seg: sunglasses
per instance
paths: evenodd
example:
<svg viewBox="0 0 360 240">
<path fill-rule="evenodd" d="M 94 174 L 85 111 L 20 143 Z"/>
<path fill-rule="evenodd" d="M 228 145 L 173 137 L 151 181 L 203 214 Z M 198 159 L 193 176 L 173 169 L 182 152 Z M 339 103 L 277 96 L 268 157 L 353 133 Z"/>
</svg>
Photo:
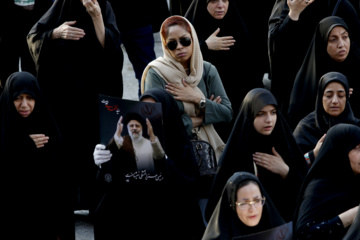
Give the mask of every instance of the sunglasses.
<svg viewBox="0 0 360 240">
<path fill-rule="evenodd" d="M 180 38 L 179 41 L 173 40 L 174 41 L 170 41 L 166 44 L 168 49 L 172 51 L 176 49 L 178 44 L 178 41 L 182 46 L 187 47 L 191 44 L 191 38 L 187 37 L 183 37 L 185 38 Z"/>
</svg>

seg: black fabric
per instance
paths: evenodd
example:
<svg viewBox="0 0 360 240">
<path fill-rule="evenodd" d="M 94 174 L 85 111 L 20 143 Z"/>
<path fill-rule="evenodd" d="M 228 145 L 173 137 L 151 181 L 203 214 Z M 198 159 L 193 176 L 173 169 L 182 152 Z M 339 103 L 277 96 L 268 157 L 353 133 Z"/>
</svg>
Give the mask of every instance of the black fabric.
<svg viewBox="0 0 360 240">
<path fill-rule="evenodd" d="M 360 107 L 356 103 L 360 101 L 360 94 L 355 90 L 360 88 L 359 78 L 360 74 L 357 68 L 360 64 L 360 49 L 358 44 L 356 41 L 354 30 L 349 28 L 342 18 L 335 16 L 330 16 L 320 21 L 314 35 L 312 43 L 310 44 L 308 52 L 300 69 L 296 76 L 291 94 L 288 114 L 290 123 L 296 125 L 301 119 L 314 110 L 314 103 L 316 99 L 316 95 L 319 79 L 328 72 L 332 72 L 336 71 L 345 75 L 348 79 L 349 87 L 354 89 L 354 94 L 351 96 L 349 101 L 355 103 L 352 105 L 355 117 L 360 117 Z M 340 26 L 344 28 L 348 31 L 351 44 L 348 57 L 341 63 L 333 60 L 328 54 L 326 50 L 328 42 L 328 38 L 331 31 L 335 26 Z"/>
<path fill-rule="evenodd" d="M 256 87 L 263 87 L 262 78 L 265 70 L 258 59 L 257 51 L 262 48 L 257 48 L 250 35 L 238 8 L 234 1 L 230 0 L 227 12 L 223 19 L 218 20 L 211 16 L 206 8 L 209 1 L 203 0 L 196 0 L 191 3 L 185 15 L 185 16 L 193 25 L 196 30 L 200 44 L 203 59 L 214 64 L 218 71 L 228 97 L 231 103 L 234 114 L 236 116 L 240 107 L 241 101 L 249 90 Z M 216 35 L 219 37 L 232 36 L 236 42 L 229 50 L 210 50 L 205 41 L 215 32 L 218 27 L 221 31 Z M 226 142 L 230 134 L 235 118 L 230 123 L 222 124 L 215 124 L 214 126 L 224 142 Z M 235 82 L 241 87 L 235 87 Z M 255 71 L 252 69 L 258 69 Z"/>
<path fill-rule="evenodd" d="M 329 83 L 333 82 L 337 82 L 343 85 L 346 93 L 346 96 L 349 96 L 349 87 L 348 82 L 346 76 L 338 72 L 330 72 L 325 74 L 321 77 L 317 87 L 317 93 L 315 105 L 315 110 L 302 119 L 296 127 L 294 131 L 294 136 L 296 141 L 303 152 L 306 153 L 314 149 L 317 143 L 322 136 L 327 132 L 329 128 L 339 123 L 347 123 L 356 125 L 360 125 L 360 120 L 354 117 L 350 104 L 347 97 L 346 104 L 344 110 L 340 115 L 336 117 L 332 117 L 325 112 L 322 101 L 325 89 Z"/>
<path fill-rule="evenodd" d="M 158 0 L 155 5 L 153 2 L 147 0 L 135 1 L 126 1 L 112 0 L 108 0 L 110 3 L 115 13 L 116 17 L 117 25 L 121 33 L 144 27 L 151 25 L 153 29 L 153 32 L 159 32 L 162 22 L 170 15 L 167 2 L 166 0 Z"/>
<path fill-rule="evenodd" d="M 141 184 L 125 182 L 121 176 L 126 167 L 123 161 L 132 158 L 122 156 L 121 161 L 112 161 L 112 167 L 104 163 L 99 171 L 98 180 L 104 193 L 96 213 L 94 229 L 96 240 L 104 239 L 108 240 L 121 238 L 121 236 L 131 236 L 131 239 L 184 239 L 195 240 L 200 239 L 205 228 L 197 201 L 197 183 L 199 175 L 195 157 L 190 140 L 183 124 L 176 101 L 171 94 L 162 89 L 155 88 L 147 90 L 141 97 L 140 101 L 149 97 L 162 104 L 164 135 L 165 142 L 163 146 L 167 159 L 162 181 L 150 183 L 142 182 Z M 109 171 L 109 167 L 111 167 L 112 178 L 110 182 L 106 175 Z"/>
<path fill-rule="evenodd" d="M 231 176 L 229 178 L 224 187 L 220 198 L 209 221 L 202 240 L 230 240 L 234 238 L 260 232 L 285 224 L 285 222 L 278 212 L 271 199 L 268 195 L 265 189 L 259 180 L 254 174 L 247 172 L 236 172 Z M 258 225 L 251 227 L 247 226 L 237 217 L 235 201 L 236 203 L 237 190 L 239 189 L 239 185 L 244 182 L 249 180 L 254 181 L 258 184 L 262 197 L 267 198 L 263 208 L 261 219 Z"/>
<path fill-rule="evenodd" d="M 79 209 L 90 209 L 92 205 L 93 187 L 96 181 L 96 167 L 93 161 L 93 148 L 99 141 L 98 104 L 98 93 L 122 98 L 123 92 L 122 76 L 123 54 L 120 44 L 120 34 L 116 26 L 115 16 L 109 3 L 104 0 L 98 1 L 100 5 L 105 28 L 105 45 L 103 49 L 97 38 L 92 20 L 80 0 L 56 0 L 52 6 L 30 31 L 27 38 L 30 51 L 36 64 L 38 81 L 53 112 L 63 137 L 65 146 L 77 148 L 68 160 L 72 163 L 74 182 L 74 208 Z M 61 39 L 51 39 L 53 30 L 65 22 L 76 20 L 74 27 L 82 28 L 85 32 L 85 37 L 77 41 Z"/>
<path fill-rule="evenodd" d="M 29 31 L 32 27 L 51 6 L 53 2 L 52 0 L 38 0 L 34 1 L 34 5 L 32 10 L 27 10 L 20 6 L 16 5 L 14 0 L 2 0 L 0 3 L 0 86 L 0 94 L 3 89 L 6 81 L 9 75 L 16 71 L 19 71 L 19 65 L 20 65 L 22 71 L 26 71 L 36 75 L 36 68 L 27 46 L 26 37 Z M 21 58 L 21 62 L 19 63 L 19 57 Z"/>
<path fill-rule="evenodd" d="M 360 127 L 350 124 L 340 123 L 330 128 L 315 160 L 305 179 L 302 187 L 300 191 L 296 211 L 294 217 L 294 239 L 304 239 L 308 233 L 301 233 L 306 226 L 330 220 L 345 211 L 358 205 L 360 201 L 360 176 L 354 174 L 349 161 L 348 153 L 360 143 Z M 343 231 L 330 231 L 319 232 L 315 235 L 309 236 L 306 239 L 340 239 L 345 234 L 347 229 L 343 229 Z"/>
<path fill-rule="evenodd" d="M 294 202 L 297 196 L 297 192 L 307 171 L 306 163 L 303 154 L 294 139 L 292 132 L 281 113 L 281 111 L 277 110 L 277 120 L 273 131 L 268 137 L 257 133 L 253 125 L 256 114 L 266 105 L 273 105 L 277 108 L 277 103 L 273 95 L 267 90 L 263 88 L 257 88 L 250 91 L 245 97 L 228 141 L 218 165 L 218 171 L 213 182 L 209 199 L 206 210 L 206 217 L 209 218 L 221 194 L 222 189 L 225 184 L 227 179 L 236 171 L 245 171 L 254 173 L 253 157 L 253 153 L 260 152 L 272 154 L 272 146 L 279 153 L 290 169 L 287 178 L 284 180 L 278 175 L 258 166 L 258 172 L 259 178 L 271 198 L 285 221 L 291 221 L 294 207 Z M 287 194 L 287 198 L 283 196 L 285 190 Z"/>
<path fill-rule="evenodd" d="M 63 149 L 62 140 L 57 127 L 40 89 L 36 79 L 33 75 L 27 72 L 15 72 L 9 76 L 0 99 L 1 125 L 0 156 L 2 163 L 1 186 L 3 197 L 3 210 L 1 216 L 3 224 L 2 228 L 4 236 L 9 236 L 13 239 L 56 239 L 56 235 L 64 239 L 75 240 L 75 228 L 71 200 L 70 183 L 68 166 L 62 153 Z M 22 93 L 30 94 L 35 100 L 35 105 L 32 113 L 27 117 L 22 117 L 17 111 L 13 101 Z M 36 148 L 34 141 L 30 138 L 29 134 L 44 134 L 50 138 L 43 148 Z"/>
<path fill-rule="evenodd" d="M 269 18 L 269 25 L 268 46 L 270 65 L 271 90 L 278 102 L 279 106 L 283 113 L 287 113 L 290 99 L 290 95 L 297 72 L 298 72 L 307 53 L 318 23 L 324 18 L 331 15 L 338 0 L 330 0 L 314 1 L 306 7 L 304 11 L 301 13 L 298 21 L 292 21 L 288 15 L 289 9 L 286 0 L 276 0 L 271 14 Z M 353 32 L 354 30 L 354 39 L 359 39 L 360 33 L 360 25 L 359 18 L 354 7 L 348 0 L 342 0 L 335 15 L 343 18 Z"/>
</svg>

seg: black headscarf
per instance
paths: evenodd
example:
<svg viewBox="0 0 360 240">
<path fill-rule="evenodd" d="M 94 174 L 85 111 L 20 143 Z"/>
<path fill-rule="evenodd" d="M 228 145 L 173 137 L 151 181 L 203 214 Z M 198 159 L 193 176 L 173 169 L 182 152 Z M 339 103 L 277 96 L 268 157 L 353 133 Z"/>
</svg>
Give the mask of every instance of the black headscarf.
<svg viewBox="0 0 360 240">
<path fill-rule="evenodd" d="M 283 113 L 287 113 L 291 92 L 296 75 L 300 68 L 310 45 L 318 24 L 323 18 L 333 15 L 341 17 L 345 20 L 353 34 L 353 40 L 359 41 L 360 33 L 360 23 L 359 18 L 353 5 L 347 0 L 328 0 L 314 1 L 306 7 L 304 11 L 301 13 L 298 21 L 292 21 L 288 15 L 289 9 L 286 0 L 276 0 L 271 14 L 269 18 L 269 27 L 268 44 L 270 67 L 271 91 L 275 96 Z"/>
<path fill-rule="evenodd" d="M 358 205 L 360 201 L 360 175 L 355 175 L 350 165 L 348 153 L 360 143 L 360 127 L 350 124 L 340 123 L 330 128 L 315 160 L 304 181 L 304 183 L 299 193 L 298 203 L 294 218 L 294 232 L 295 234 L 308 223 L 319 222 L 325 221 L 333 218 L 345 211 Z"/>
<path fill-rule="evenodd" d="M 243 236 L 267 230 L 276 227 L 285 223 L 267 193 L 265 189 L 258 179 L 254 174 L 247 172 L 235 172 L 228 180 L 223 189 L 222 194 L 211 217 L 204 234 L 202 240 L 230 240 L 234 237 Z M 236 203 L 237 191 L 240 184 L 248 180 L 254 181 L 258 184 L 262 197 L 267 198 L 263 208 L 261 219 L 258 225 L 253 227 L 246 226 L 239 218 L 237 215 L 235 201 Z"/>
<path fill-rule="evenodd" d="M 356 92 L 356 89 L 360 89 L 360 85 L 358 80 L 360 76 L 357 69 L 360 64 L 360 49 L 355 40 L 355 35 L 352 28 L 351 30 L 342 18 L 335 16 L 331 16 L 325 18 L 319 22 L 314 35 L 312 43 L 310 44 L 308 52 L 296 76 L 291 94 L 288 113 L 291 124 L 297 124 L 301 119 L 314 110 L 313 103 L 316 99 L 316 93 L 319 80 L 326 72 L 339 72 L 345 75 L 348 80 L 350 88 L 354 88 L 354 94 L 350 97 L 350 102 L 358 102 L 360 94 Z M 327 47 L 329 35 L 332 29 L 337 26 L 340 26 L 344 28 L 348 31 L 351 44 L 349 54 L 345 60 L 340 63 L 333 60 L 327 52 Z M 354 115 L 359 114 L 358 106 L 353 105 Z"/>
<path fill-rule="evenodd" d="M 349 101 L 349 87 L 348 82 L 346 76 L 338 72 L 328 72 L 321 77 L 317 87 L 318 88 L 315 106 L 315 110 L 302 119 L 296 127 L 294 131 L 294 136 L 299 146 L 302 150 L 305 153 L 313 149 L 317 143 L 320 138 L 327 132 L 329 128 L 339 123 L 348 123 L 358 125 L 360 124 L 360 120 L 354 117 Z M 326 113 L 323 106 L 322 99 L 326 88 L 330 82 L 337 82 L 341 84 L 344 88 L 346 93 L 346 102 L 344 110 L 339 116 L 333 117 Z"/>
<path fill-rule="evenodd" d="M 1 179 L 1 188 L 4 195 L 4 203 L 6 207 L 2 213 L 2 217 L 6 219 L 4 229 L 15 239 L 31 238 L 42 239 L 54 239 L 56 234 L 67 240 L 75 237 L 73 217 L 73 211 L 69 186 L 70 182 L 68 178 L 68 165 L 60 151 L 64 151 L 61 138 L 57 126 L 45 101 L 36 79 L 33 75 L 27 72 L 15 72 L 9 76 L 0 99 L 1 124 L 0 129 L 1 136 L 0 145 L 0 157 L 4 170 Z M 31 95 L 35 101 L 34 109 L 28 117 L 22 117 L 15 108 L 14 101 L 22 93 Z M 29 134 L 44 134 L 50 138 L 43 148 L 37 148 L 34 141 L 30 138 Z M 24 231 L 15 231 L 14 226 L 20 226 Z M 22 217 L 19 223 L 19 216 Z"/>
<path fill-rule="evenodd" d="M 202 0 L 196 0 L 191 3 L 185 15 L 185 16 L 193 25 L 197 33 L 203 57 L 203 59 L 214 64 L 219 73 L 227 95 L 232 105 L 235 117 L 238 113 L 242 100 L 249 90 L 258 87 L 263 87 L 262 78 L 265 70 L 265 66 L 261 66 L 257 52 L 259 48 L 252 39 L 250 34 L 240 12 L 234 0 L 229 0 L 228 3 L 229 4 L 227 14 L 221 19 L 216 19 L 208 12 L 207 7 L 210 1 Z M 235 43 L 229 50 L 210 50 L 205 42 L 215 31 L 219 27 L 220 31 L 217 35 L 217 37 L 233 36 Z M 231 127 L 234 123 L 235 119 L 234 117 L 230 124 L 215 124 L 217 130 L 225 142 L 228 138 L 231 131 Z M 234 87 L 234 81 L 238 82 L 241 87 Z M 255 67 L 258 71 L 252 71 Z"/>
<path fill-rule="evenodd" d="M 272 154 L 272 146 L 278 152 L 289 167 L 289 173 L 285 181 L 278 175 L 271 172 L 261 167 L 257 166 L 259 178 L 269 195 L 276 205 L 283 218 L 287 221 L 291 219 L 292 214 L 291 210 L 293 201 L 295 199 L 303 178 L 307 171 L 306 163 L 303 154 L 296 143 L 291 130 L 279 110 L 277 110 L 277 120 L 273 132 L 268 136 L 259 134 L 254 128 L 253 123 L 257 113 L 268 104 L 277 107 L 277 103 L 273 95 L 268 90 L 261 88 L 257 88 L 250 91 L 244 99 L 228 142 L 219 161 L 218 171 L 213 182 L 209 199 L 206 210 L 206 217 L 209 218 L 221 194 L 221 192 L 228 178 L 236 171 L 245 171 L 254 173 L 253 152 L 260 152 Z M 285 188 L 287 192 L 287 198 L 283 198 L 283 192 Z"/>
<path fill-rule="evenodd" d="M 32 148 L 36 148 L 33 140 L 29 139 L 29 134 L 35 134 L 42 133 L 52 135 L 53 141 L 60 141 L 60 135 L 56 125 L 44 99 L 36 78 L 31 74 L 27 72 L 15 72 L 9 76 L 0 99 L 1 125 L 1 153 L 21 154 L 17 151 L 13 152 L 10 150 L 18 149 L 19 146 Z M 17 111 L 14 104 L 14 100 L 22 93 L 31 95 L 35 100 L 35 106 L 32 113 L 26 118 L 21 116 Z M 24 141 L 23 144 L 19 144 L 20 140 Z"/>
</svg>

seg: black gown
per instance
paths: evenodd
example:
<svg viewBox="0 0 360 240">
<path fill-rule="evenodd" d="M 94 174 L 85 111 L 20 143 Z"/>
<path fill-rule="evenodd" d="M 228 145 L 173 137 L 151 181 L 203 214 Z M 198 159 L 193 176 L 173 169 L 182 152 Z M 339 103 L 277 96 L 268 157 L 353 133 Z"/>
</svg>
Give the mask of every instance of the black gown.
<svg viewBox="0 0 360 240">
<path fill-rule="evenodd" d="M 93 162 L 93 148 L 99 142 L 98 103 L 98 93 L 122 98 L 123 92 L 122 76 L 123 54 L 120 44 L 120 34 L 117 28 L 114 14 L 110 5 L 107 1 L 98 1 L 100 5 L 105 28 L 105 45 L 103 49 L 97 38 L 91 17 L 79 0 L 56 0 L 48 12 L 32 27 L 27 38 L 30 51 L 36 64 L 38 81 L 53 112 L 63 137 L 65 145 L 74 150 L 68 160 L 74 172 L 74 189 L 76 196 L 74 196 L 74 209 L 90 209 L 92 205 L 93 187 L 95 183 L 96 167 Z M 59 39 L 51 40 L 52 30 L 65 22 L 65 21 L 77 20 L 74 26 L 85 30 L 85 37 L 77 41 Z"/>
<path fill-rule="evenodd" d="M 61 136 L 40 89 L 36 79 L 33 75 L 27 72 L 15 72 L 9 76 L 0 99 L 1 124 L 0 129 L 0 158 L 2 162 L 1 186 L 3 197 L 3 208 L 1 216 L 2 222 L 2 233 L 3 238 L 22 239 L 57 240 L 56 236 L 60 237 L 65 240 L 75 240 L 75 222 L 73 218 L 72 198 L 70 190 L 69 165 L 65 157 Z M 15 110 L 14 99 L 22 93 L 30 94 L 35 100 L 33 112 L 27 117 L 23 117 Z M 36 148 L 34 141 L 28 136 L 31 134 L 44 134 L 50 138 L 43 148 Z"/>
<path fill-rule="evenodd" d="M 235 172 L 227 181 L 224 187 L 220 198 L 209 221 L 202 240 L 231 240 L 235 237 L 244 236 L 261 232 L 285 224 L 285 222 L 278 212 L 270 197 L 268 195 L 265 189 L 259 180 L 255 175 L 248 172 Z M 251 227 L 247 226 L 241 221 L 237 215 L 235 201 L 236 203 L 236 194 L 240 184 L 250 180 L 258 183 L 262 197 L 266 197 L 266 201 L 263 207 L 261 220 L 258 225 Z"/>
<path fill-rule="evenodd" d="M 253 40 L 237 6 L 234 1 L 229 1 L 228 11 L 222 20 L 218 20 L 211 16 L 207 10 L 207 5 L 209 1 L 203 0 L 194 0 L 186 12 L 185 16 L 193 25 L 197 33 L 200 44 L 201 51 L 204 60 L 212 63 L 217 69 L 234 112 L 233 116 L 236 116 L 240 108 L 241 102 L 249 90 L 258 87 L 263 87 L 262 79 L 265 72 L 266 66 L 262 66 L 262 62 L 258 58 L 259 54 L 257 50 L 262 49 L 257 46 Z M 236 42 L 229 50 L 221 50 L 215 51 L 209 49 L 205 41 L 210 35 L 214 33 L 217 28 L 220 28 L 220 31 L 216 37 L 232 36 Z M 229 123 L 215 124 L 217 131 L 225 143 L 230 134 L 235 118 Z"/>
<path fill-rule="evenodd" d="M 108 163 L 102 164 L 98 174 L 99 186 L 103 192 L 95 216 L 96 220 L 94 226 L 96 239 L 118 239 L 122 236 L 132 236 L 131 239 L 180 239 L 199 240 L 205 228 L 197 199 L 197 188 L 199 173 L 193 149 L 182 120 L 176 101 L 171 94 L 162 89 L 152 88 L 143 93 L 140 100 L 149 97 L 162 104 L 164 143 L 163 149 L 166 155 L 166 163 L 165 170 L 162 175 L 162 180 L 157 182 L 144 181 L 140 182 L 125 182 L 122 177 L 125 165 L 121 162 L 115 162 L 114 155 Z M 107 181 L 109 174 L 112 174 L 112 182 Z"/>
<path fill-rule="evenodd" d="M 345 75 L 348 81 L 349 87 L 355 89 L 349 100 L 352 105 L 354 115 L 359 118 L 360 116 L 360 107 L 357 103 L 360 101 L 360 93 L 358 92 L 360 88 L 360 73 L 357 68 L 360 64 L 360 49 L 358 44 L 355 39 L 352 29 L 349 29 L 348 25 L 343 19 L 336 16 L 331 16 L 323 19 L 319 24 L 314 35 L 314 37 L 303 63 L 296 76 L 290 98 L 289 109 L 288 114 L 290 123 L 295 126 L 301 119 L 314 110 L 314 104 L 316 97 L 318 83 L 321 77 L 328 72 L 339 72 Z M 343 62 L 334 61 L 328 54 L 326 50 L 329 35 L 331 31 L 336 26 L 340 26 L 344 28 L 348 31 L 351 45 L 350 46 L 349 54 Z"/>
<path fill-rule="evenodd" d="M 349 96 L 349 87 L 348 82 L 346 76 L 340 73 L 336 72 L 330 72 L 323 75 L 318 84 L 318 88 L 315 106 L 315 110 L 302 119 L 298 124 L 295 129 L 293 133 L 296 141 L 303 152 L 306 153 L 314 149 L 317 143 L 322 136 L 327 132 L 329 128 L 339 123 L 347 123 L 356 125 L 360 125 L 360 120 L 354 117 L 350 104 L 347 98 L 344 110 L 339 116 L 333 117 L 326 113 L 323 106 L 322 100 L 324 93 L 325 89 L 329 83 L 333 82 L 337 82 L 343 85 L 347 96 Z"/>
<path fill-rule="evenodd" d="M 317 156 L 305 179 L 299 194 L 298 202 L 293 221 L 294 239 L 341 239 L 346 233 L 348 229 L 344 228 L 338 215 L 360 204 L 360 175 L 355 175 L 350 165 L 350 161 L 348 155 L 349 151 L 356 147 L 360 142 L 360 128 L 352 124 L 347 124 L 341 123 L 330 128 L 328 132 Z"/>
<path fill-rule="evenodd" d="M 296 75 L 299 70 L 307 52 L 317 26 L 320 21 L 324 18 L 332 15 L 338 0 L 328 0 L 314 1 L 302 12 L 298 21 L 292 21 L 288 15 L 289 9 L 286 0 L 276 0 L 271 14 L 269 18 L 268 43 L 268 49 L 270 64 L 270 68 L 271 90 L 278 102 L 280 108 L 285 115 L 288 110 L 291 92 Z M 357 36 L 354 38 L 359 39 L 360 33 L 360 24 L 359 17 L 353 5 L 347 0 L 341 0 L 335 15 L 343 18 L 349 24 L 349 28 L 353 30 Z"/>
<path fill-rule="evenodd" d="M 236 171 L 246 171 L 255 174 L 253 158 L 253 153 L 260 152 L 272 154 L 271 148 L 274 147 L 289 167 L 289 173 L 285 180 L 278 175 L 258 166 L 258 176 L 264 187 L 277 208 L 280 214 L 287 222 L 292 220 L 293 212 L 295 208 L 295 201 L 303 179 L 307 172 L 306 162 L 303 155 L 292 134 L 292 132 L 281 113 L 281 111 L 277 110 L 277 120 L 274 129 L 271 134 L 267 136 L 259 134 L 252 125 L 256 115 L 265 105 L 273 105 L 277 107 L 276 101 L 273 95 L 267 90 L 263 88 L 258 88 L 250 91 L 244 99 L 228 142 L 219 161 L 218 170 L 213 182 L 208 203 L 206 209 L 206 217 L 208 220 L 220 196 L 223 188 L 228 178 Z M 288 197 L 283 197 L 285 191 Z"/>
</svg>

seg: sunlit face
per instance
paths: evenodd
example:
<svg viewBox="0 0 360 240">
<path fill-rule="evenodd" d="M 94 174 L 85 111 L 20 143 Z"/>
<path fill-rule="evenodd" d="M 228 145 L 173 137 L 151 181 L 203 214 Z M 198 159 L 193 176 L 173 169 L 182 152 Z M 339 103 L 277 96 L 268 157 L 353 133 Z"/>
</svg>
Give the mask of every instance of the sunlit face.
<svg viewBox="0 0 360 240">
<path fill-rule="evenodd" d="M 255 118 L 253 123 L 255 130 L 259 133 L 263 135 L 270 135 L 272 132 L 275 126 L 277 119 L 277 113 L 276 108 L 272 105 L 267 105 L 261 109 L 257 114 Z"/>
<path fill-rule="evenodd" d="M 14 100 L 14 104 L 17 111 L 22 117 L 27 117 L 33 112 L 35 105 L 35 100 L 32 96 L 28 94 L 22 93 Z"/>
<path fill-rule="evenodd" d="M 341 84 L 337 82 L 331 82 L 325 88 L 322 100 L 323 106 L 325 112 L 334 117 L 338 116 L 343 112 L 346 105 L 346 99 L 347 99 L 345 90 L 342 84 Z"/>
<path fill-rule="evenodd" d="M 263 205 L 259 204 L 251 204 L 250 206 L 243 208 L 243 209 L 238 206 L 236 206 L 236 211 L 239 218 L 245 225 L 250 226 L 255 226 L 259 224 L 262 214 L 263 209 Z M 244 186 L 237 190 L 237 195 L 236 202 L 240 203 L 243 202 L 247 202 L 254 201 L 254 200 L 262 198 L 261 192 L 260 191 L 259 186 L 253 183 L 249 183 L 249 184 Z"/>
<path fill-rule="evenodd" d="M 136 120 L 130 120 L 127 126 L 128 127 L 128 131 L 130 136 L 133 140 L 137 140 L 142 137 L 142 125 Z"/>
<path fill-rule="evenodd" d="M 229 0 L 209 0 L 207 7 L 207 9 L 210 15 L 216 19 L 220 19 L 224 18 L 228 10 L 229 2 Z"/>
<path fill-rule="evenodd" d="M 166 39 L 165 38 L 166 43 L 170 42 L 171 41 L 178 41 L 177 45 L 176 49 L 172 50 L 168 50 L 174 59 L 181 63 L 184 67 L 185 68 L 187 68 L 193 52 L 193 43 L 191 34 L 182 27 L 183 26 L 177 25 L 175 25 L 168 28 L 168 35 Z M 182 38 L 187 38 L 191 38 L 191 44 L 188 46 L 183 46 L 180 42 L 179 40 Z"/>
<path fill-rule="evenodd" d="M 327 50 L 328 53 L 331 58 L 338 62 L 342 62 L 345 60 L 349 53 L 350 47 L 350 40 L 349 35 L 345 28 L 344 28 L 340 26 L 336 26 L 331 31 L 328 39 Z"/>
<path fill-rule="evenodd" d="M 358 145 L 348 153 L 348 155 L 350 160 L 350 164 L 353 171 L 356 175 L 360 174 L 360 144 Z"/>
</svg>

